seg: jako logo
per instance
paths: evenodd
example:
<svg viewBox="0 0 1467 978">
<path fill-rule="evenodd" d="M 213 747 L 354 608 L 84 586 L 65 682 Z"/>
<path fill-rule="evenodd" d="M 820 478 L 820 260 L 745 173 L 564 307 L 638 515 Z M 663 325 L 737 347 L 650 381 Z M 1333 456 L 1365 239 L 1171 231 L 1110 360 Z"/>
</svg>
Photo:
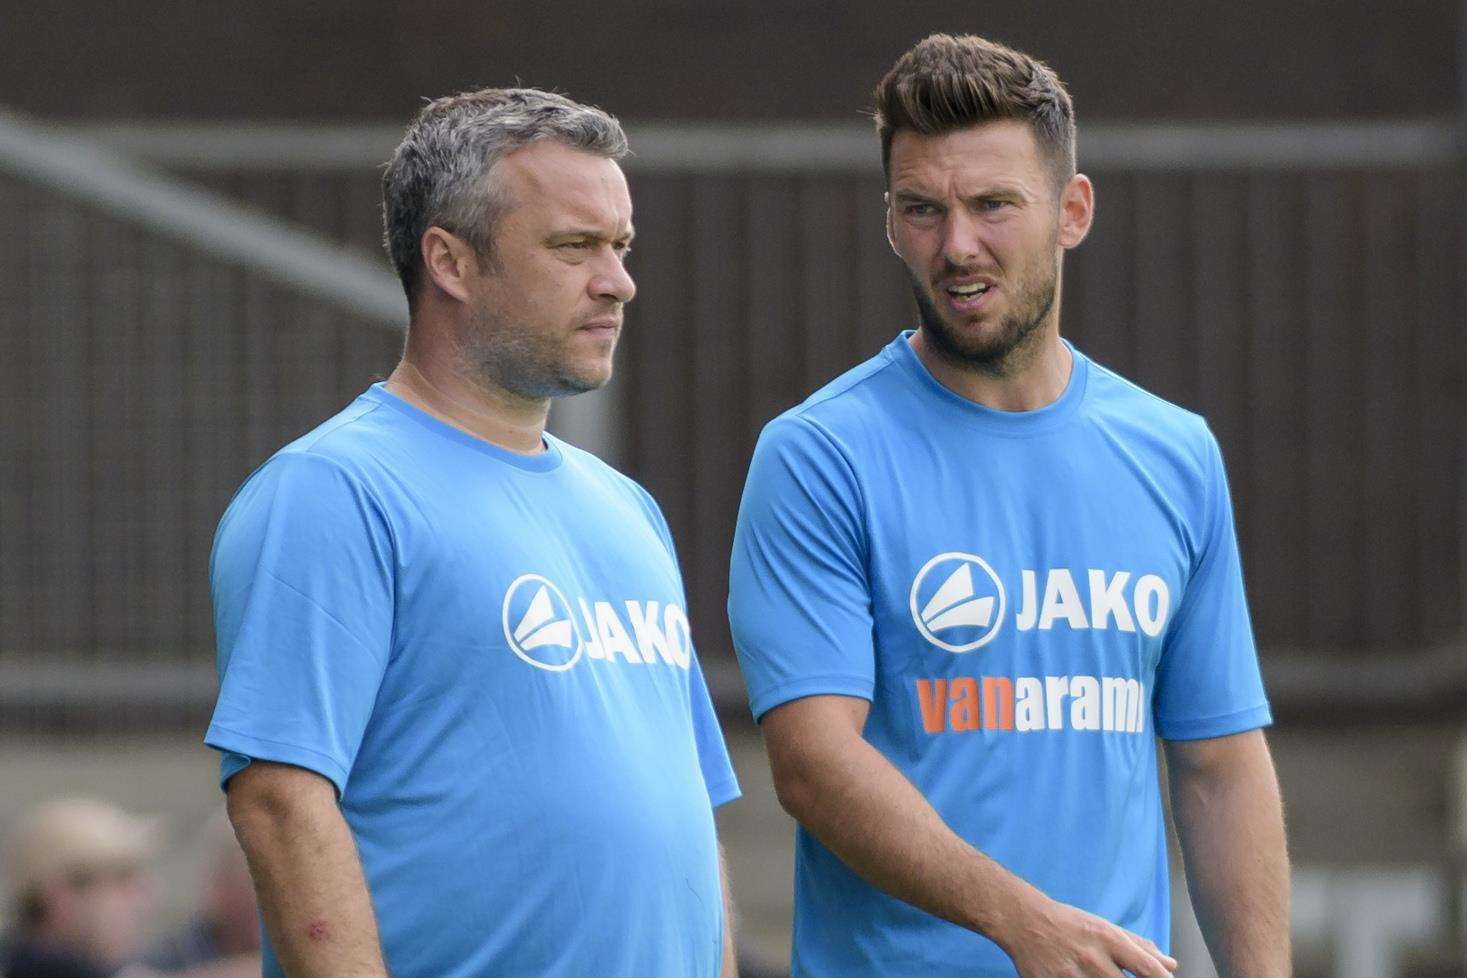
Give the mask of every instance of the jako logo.
<svg viewBox="0 0 1467 978">
<path fill-rule="evenodd" d="M 610 601 L 588 602 L 583 596 L 576 599 L 581 621 L 577 622 L 571 603 L 555 584 L 538 574 L 525 574 L 515 580 L 506 592 L 502 614 L 505 639 L 516 656 L 534 667 L 559 672 L 572 668 L 584 655 L 593 660 L 640 665 L 661 663 L 689 670 L 692 657 L 692 638 L 686 613 L 676 604 L 663 605 L 657 600 L 625 600 L 625 620 Z"/>
<path fill-rule="evenodd" d="M 1170 591 L 1163 577 L 1143 573 L 1132 582 L 1132 572 L 1088 569 L 1084 579 L 1087 589 L 1084 598 L 1073 574 L 1068 568 L 1053 568 L 1043 572 L 1030 569 L 1020 570 L 1019 602 L 1014 625 L 1018 632 L 1047 631 L 1061 623 L 1072 630 L 1114 630 L 1156 637 L 1164 630 L 1170 607 Z M 970 651 L 989 643 L 1001 630 L 1006 610 L 1005 587 L 989 563 L 974 554 L 948 551 L 929 560 L 916 575 L 911 589 L 910 606 L 914 623 L 925 640 L 954 654 Z"/>
<path fill-rule="evenodd" d="M 503 605 L 503 626 L 507 643 L 516 656 L 533 666 L 550 671 L 563 671 L 572 667 L 582 656 L 584 645 L 572 619 L 569 603 L 557 586 L 540 575 L 526 574 L 515 580 L 506 593 Z"/>
<path fill-rule="evenodd" d="M 984 646 L 997 635 L 1002 625 L 1006 608 L 1006 595 L 1002 582 L 989 564 L 977 555 L 950 551 L 928 561 L 918 573 L 911 588 L 910 609 L 917 628 L 928 641 L 950 652 L 963 653 Z"/>
</svg>

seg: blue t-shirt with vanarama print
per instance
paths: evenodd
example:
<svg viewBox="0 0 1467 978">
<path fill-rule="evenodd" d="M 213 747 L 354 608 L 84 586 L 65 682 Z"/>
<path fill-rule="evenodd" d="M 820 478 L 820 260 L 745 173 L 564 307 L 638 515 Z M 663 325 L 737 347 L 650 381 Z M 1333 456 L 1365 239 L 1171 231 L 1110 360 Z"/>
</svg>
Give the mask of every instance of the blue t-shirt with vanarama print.
<svg viewBox="0 0 1467 978">
<path fill-rule="evenodd" d="M 668 530 L 654 502 L 640 487 L 590 455 L 548 436 L 539 455 L 512 454 L 444 424 L 376 384 L 334 419 L 279 452 L 241 487 L 220 524 L 211 564 L 222 689 L 206 742 L 224 753 L 224 782 L 254 759 L 301 766 L 332 780 L 361 855 L 390 972 L 404 978 L 707 976 L 719 972 L 723 921 L 713 810 L 739 793 L 691 641 L 684 591 Z M 267 945 L 265 974 L 282 973 Z"/>
<path fill-rule="evenodd" d="M 957 834 L 1057 900 L 1078 906 L 1168 946 L 1168 876 L 1154 737 L 1195 740 L 1242 732 L 1270 722 L 1246 606 L 1228 491 L 1216 442 L 1200 418 L 1150 395 L 1074 351 L 1071 377 L 1059 400 L 1037 411 L 1009 413 L 987 409 L 948 391 L 920 364 L 906 335 L 765 427 L 751 466 L 734 543 L 729 611 L 755 716 L 798 698 L 829 693 L 870 700 L 865 737 L 920 790 Z M 1013 977 L 1015 969 L 997 944 L 876 890 L 801 828 L 797 838 L 793 967 L 795 978 L 927 974 Z"/>
</svg>

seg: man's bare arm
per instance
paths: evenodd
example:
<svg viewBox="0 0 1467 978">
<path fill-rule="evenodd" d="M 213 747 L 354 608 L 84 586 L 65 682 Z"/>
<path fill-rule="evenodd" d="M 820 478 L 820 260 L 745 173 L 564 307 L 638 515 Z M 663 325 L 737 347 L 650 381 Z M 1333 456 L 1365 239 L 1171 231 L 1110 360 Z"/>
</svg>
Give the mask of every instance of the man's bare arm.
<svg viewBox="0 0 1467 978">
<path fill-rule="evenodd" d="M 1189 889 L 1202 931 L 1222 978 L 1287 978 L 1291 973 L 1289 917 L 1289 869 L 1281 801 L 1275 770 L 1262 731 L 1256 730 L 1232 736 L 1196 741 L 1170 741 L 1165 744 L 1173 815 L 1184 857 Z"/>
<path fill-rule="evenodd" d="M 1060 976 L 1115 976 L 1119 966 L 1142 978 L 1166 978 L 1177 965 L 1150 942 L 1083 911 L 1052 900 L 957 836 L 915 787 L 860 735 L 870 706 L 865 700 L 838 696 L 814 696 L 785 703 L 766 714 L 761 723 L 781 805 L 867 882 L 921 909 L 989 937 L 1010 955 L 1023 978 L 1056 978 Z"/>
<path fill-rule="evenodd" d="M 735 918 L 730 879 L 724 847 L 719 842 L 719 868 L 722 892 L 723 912 L 723 949 L 721 971 L 721 978 L 738 978 L 738 973 L 735 943 Z"/>
<path fill-rule="evenodd" d="M 337 804 L 334 785 L 324 777 L 298 767 L 256 761 L 229 780 L 227 803 L 229 817 L 249 862 L 266 928 L 286 976 L 297 978 L 386 978 L 387 974 L 370 897 L 353 838 Z"/>
</svg>

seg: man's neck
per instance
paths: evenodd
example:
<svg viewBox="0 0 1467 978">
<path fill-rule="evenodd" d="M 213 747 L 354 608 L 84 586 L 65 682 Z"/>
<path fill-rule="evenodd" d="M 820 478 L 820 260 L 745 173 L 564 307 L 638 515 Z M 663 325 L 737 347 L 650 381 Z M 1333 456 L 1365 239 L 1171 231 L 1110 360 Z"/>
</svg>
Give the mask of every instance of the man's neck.
<svg viewBox="0 0 1467 978">
<path fill-rule="evenodd" d="M 386 381 L 386 387 L 392 393 L 445 423 L 492 444 L 522 454 L 536 454 L 544 450 L 543 436 L 548 417 L 549 399 L 526 399 L 465 378 L 455 365 L 436 358 L 415 356 L 411 348 Z"/>
<path fill-rule="evenodd" d="M 955 360 L 939 351 L 920 327 L 910 340 L 911 346 L 920 361 L 938 382 L 957 395 L 985 407 L 1000 411 L 1017 412 L 1036 410 L 1058 401 L 1068 385 L 1073 365 L 1073 357 L 1068 347 L 1061 341 L 1056 325 L 1043 327 L 1033 338 L 1031 349 L 1015 351 L 1001 369 L 991 369 Z"/>
</svg>

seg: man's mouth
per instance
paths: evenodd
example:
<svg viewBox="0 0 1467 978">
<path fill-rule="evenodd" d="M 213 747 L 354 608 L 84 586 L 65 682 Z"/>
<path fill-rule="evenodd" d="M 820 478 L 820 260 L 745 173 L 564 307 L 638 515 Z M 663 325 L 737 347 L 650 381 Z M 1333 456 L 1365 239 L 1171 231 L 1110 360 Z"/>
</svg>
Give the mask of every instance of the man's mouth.
<svg viewBox="0 0 1467 978">
<path fill-rule="evenodd" d="M 966 312 L 975 310 L 982 306 L 985 299 L 995 287 L 989 283 L 979 282 L 945 285 L 944 290 L 951 304 L 959 311 Z"/>
</svg>

